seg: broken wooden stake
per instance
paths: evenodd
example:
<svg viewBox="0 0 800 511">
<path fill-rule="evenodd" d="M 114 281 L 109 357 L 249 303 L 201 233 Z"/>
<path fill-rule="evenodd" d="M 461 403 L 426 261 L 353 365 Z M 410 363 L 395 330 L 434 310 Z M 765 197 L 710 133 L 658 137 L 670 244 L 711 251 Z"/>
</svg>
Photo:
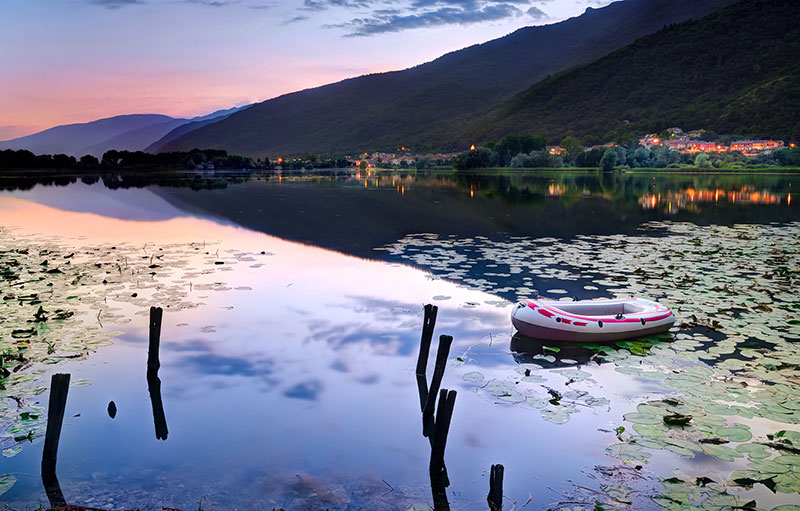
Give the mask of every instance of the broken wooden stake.
<svg viewBox="0 0 800 511">
<path fill-rule="evenodd" d="M 434 371 L 425 406 L 423 410 L 423 417 L 428 417 L 433 416 L 435 409 L 435 402 L 441 383 L 449 354 L 451 344 L 453 339 L 452 336 L 442 335 L 440 337 Z"/>
<path fill-rule="evenodd" d="M 159 354 L 160 346 L 160 339 L 163 310 L 159 307 L 150 307 L 149 336 L 149 343 L 147 369 L 147 380 L 154 420 L 156 438 L 162 440 L 166 440 L 168 436 L 168 432 L 161 394 L 161 382 L 158 376 L 158 372 L 160 368 Z"/>
<path fill-rule="evenodd" d="M 430 304 L 424 305 L 424 317 L 421 340 L 416 370 L 416 375 L 425 375 L 428 361 L 430 347 L 435 326 L 436 319 L 438 311 L 438 307 Z"/>
<path fill-rule="evenodd" d="M 148 361 L 147 364 L 148 373 L 152 371 L 157 372 L 160 367 L 159 355 L 161 327 L 163 312 L 162 308 L 158 307 L 150 307 L 149 335 Z"/>
<path fill-rule="evenodd" d="M 441 483 L 444 487 L 449 486 L 444 469 L 444 456 L 448 434 L 457 392 L 444 389 L 439 392 L 439 401 L 436 413 L 435 422 L 435 432 L 433 438 L 429 468 L 431 475 L 431 481 Z"/>
<path fill-rule="evenodd" d="M 51 386 L 48 409 L 48 419 L 41 465 L 42 480 L 52 508 L 59 508 L 67 506 L 61 490 L 56 474 L 57 453 L 63 421 L 70 380 L 70 374 L 57 373 L 51 376 Z"/>
<path fill-rule="evenodd" d="M 153 414 L 156 438 L 160 440 L 166 440 L 168 436 L 168 430 L 163 405 L 161 394 L 161 382 L 157 374 L 157 371 L 153 372 L 148 371 L 147 379 Z"/>
<path fill-rule="evenodd" d="M 502 511 L 503 485 L 504 466 L 501 463 L 496 465 L 492 465 L 490 471 L 490 488 L 487 498 L 490 511 Z"/>
</svg>

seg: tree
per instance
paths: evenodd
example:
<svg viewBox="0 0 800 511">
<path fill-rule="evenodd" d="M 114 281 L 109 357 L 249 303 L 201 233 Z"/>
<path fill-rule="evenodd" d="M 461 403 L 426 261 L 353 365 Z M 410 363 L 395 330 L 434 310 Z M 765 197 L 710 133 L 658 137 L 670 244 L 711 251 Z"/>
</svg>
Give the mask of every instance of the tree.
<svg viewBox="0 0 800 511">
<path fill-rule="evenodd" d="M 603 171 L 612 171 L 617 164 L 618 160 L 616 149 L 610 148 L 606 149 L 600 161 L 600 166 Z"/>
<path fill-rule="evenodd" d="M 576 137 L 572 136 L 566 136 L 559 144 L 562 148 L 566 150 L 568 157 L 573 157 L 573 158 L 582 152 L 583 148 L 580 142 Z"/>
<path fill-rule="evenodd" d="M 697 168 L 708 168 L 710 165 L 710 159 L 708 155 L 704 153 L 699 153 L 695 159 L 694 163 Z"/>
<path fill-rule="evenodd" d="M 645 167 L 649 166 L 649 162 L 652 154 L 650 150 L 644 147 L 638 147 L 633 154 L 632 163 L 634 167 Z"/>
<path fill-rule="evenodd" d="M 494 153 L 488 149 L 483 147 L 473 150 L 467 151 L 458 155 L 453 158 L 453 166 L 458 170 L 464 170 L 490 167 L 494 161 L 495 157 Z"/>
<path fill-rule="evenodd" d="M 368 164 L 366 160 L 362 160 L 359 164 L 359 169 L 363 171 L 367 169 L 368 168 Z"/>
<path fill-rule="evenodd" d="M 87 154 L 81 157 L 79 161 L 79 166 L 84 169 L 89 169 L 96 168 L 99 164 L 99 160 L 95 156 Z"/>
</svg>

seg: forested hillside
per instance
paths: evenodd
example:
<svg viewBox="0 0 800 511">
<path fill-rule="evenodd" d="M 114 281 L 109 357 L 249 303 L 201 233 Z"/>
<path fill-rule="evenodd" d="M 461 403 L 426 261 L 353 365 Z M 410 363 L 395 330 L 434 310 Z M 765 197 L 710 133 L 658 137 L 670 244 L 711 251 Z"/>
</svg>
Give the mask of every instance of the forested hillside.
<svg viewBox="0 0 800 511">
<path fill-rule="evenodd" d="M 667 27 L 591 64 L 564 73 L 535 86 L 499 107 L 462 140 L 495 140 L 509 133 L 534 132 L 554 141 L 567 134 L 595 140 L 622 139 L 675 126 L 689 130 L 704 129 L 746 136 L 800 140 L 800 28 L 796 14 L 796 4 L 789 0 L 745 0 L 704 18 Z"/>
<path fill-rule="evenodd" d="M 523 28 L 505 37 L 448 54 L 428 63 L 402 71 L 369 75 L 286 95 L 261 103 L 214 124 L 202 127 L 164 145 L 161 150 L 187 150 L 197 147 L 218 148 L 252 156 L 270 156 L 306 153 L 336 153 L 393 149 L 402 145 L 418 150 L 455 148 L 459 131 L 495 105 L 554 73 L 593 61 L 669 24 L 704 15 L 732 2 L 728 0 L 626 0 L 598 9 L 589 9 L 581 16 L 551 25 Z"/>
</svg>

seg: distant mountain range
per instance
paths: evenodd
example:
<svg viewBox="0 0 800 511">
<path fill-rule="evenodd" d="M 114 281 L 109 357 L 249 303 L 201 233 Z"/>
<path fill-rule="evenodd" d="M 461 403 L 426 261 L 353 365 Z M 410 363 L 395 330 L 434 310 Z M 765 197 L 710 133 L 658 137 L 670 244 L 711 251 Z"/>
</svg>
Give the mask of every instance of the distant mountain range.
<svg viewBox="0 0 800 511">
<path fill-rule="evenodd" d="M 460 140 L 492 140 L 510 133 L 536 132 L 557 139 L 570 133 L 610 140 L 660 131 L 668 127 L 679 126 L 688 130 L 705 129 L 727 134 L 800 140 L 800 25 L 792 14 L 797 4 L 791 0 L 746 0 L 699 19 L 667 27 L 597 61 L 541 82 L 508 101 L 501 103 L 472 130 L 466 130 Z"/>
<path fill-rule="evenodd" d="M 626 0 L 598 9 L 589 9 L 582 15 L 556 24 L 523 28 L 502 38 L 447 54 L 431 62 L 401 71 L 367 75 L 320 87 L 289 94 L 257 104 L 224 120 L 192 131 L 164 145 L 164 150 L 184 150 L 196 147 L 223 148 L 230 152 L 252 156 L 271 156 L 305 153 L 338 153 L 393 149 L 402 144 L 416 151 L 458 148 L 455 136 L 491 108 L 553 74 L 596 60 L 668 25 L 704 15 L 730 4 L 734 0 Z"/>
<path fill-rule="evenodd" d="M 37 154 L 68 154 L 78 157 L 89 154 L 99 157 L 109 149 L 137 151 L 159 146 L 159 141 L 163 138 L 171 140 L 170 136 L 174 132 L 181 134 L 186 133 L 195 127 L 203 126 L 222 119 L 248 107 L 244 106 L 214 112 L 207 115 L 190 119 L 173 118 L 165 115 L 153 114 L 137 114 L 116 116 L 90 122 L 58 126 L 30 135 L 6 141 L 0 142 L 0 149 L 26 149 Z"/>
</svg>

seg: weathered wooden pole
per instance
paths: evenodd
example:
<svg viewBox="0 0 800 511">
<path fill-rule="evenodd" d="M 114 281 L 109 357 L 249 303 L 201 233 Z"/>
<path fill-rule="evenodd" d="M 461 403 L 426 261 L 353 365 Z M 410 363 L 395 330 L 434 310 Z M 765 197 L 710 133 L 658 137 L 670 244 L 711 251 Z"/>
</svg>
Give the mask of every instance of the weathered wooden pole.
<svg viewBox="0 0 800 511">
<path fill-rule="evenodd" d="M 457 392 L 441 389 L 439 396 L 439 401 L 436 412 L 435 429 L 429 465 L 429 469 L 434 507 L 437 511 L 444 510 L 449 510 L 449 504 L 446 497 L 445 489 L 450 483 L 445 469 L 444 456 L 448 434 Z"/>
<path fill-rule="evenodd" d="M 156 372 L 148 372 L 147 378 L 149 395 L 151 400 L 156 438 L 160 440 L 166 440 L 168 436 L 168 429 L 165 416 L 161 394 L 161 382 Z"/>
<path fill-rule="evenodd" d="M 429 354 L 430 347 L 435 326 L 436 319 L 438 311 L 438 307 L 430 304 L 424 305 L 424 317 L 421 340 L 416 370 L 416 375 L 425 375 Z"/>
<path fill-rule="evenodd" d="M 154 420 L 156 438 L 162 440 L 166 440 L 168 436 L 168 429 L 165 416 L 161 394 L 161 382 L 158 376 L 158 372 L 160 368 L 159 356 L 161 328 L 163 312 L 162 308 L 158 307 L 150 307 L 149 336 L 149 343 L 147 367 L 147 380 Z"/>
<path fill-rule="evenodd" d="M 490 471 L 490 487 L 487 499 L 490 511 L 502 511 L 503 485 L 504 466 L 501 463 L 496 465 L 492 465 Z"/>
<path fill-rule="evenodd" d="M 437 354 L 434 371 L 425 406 L 423 410 L 423 417 L 428 417 L 433 416 L 435 408 L 435 402 L 441 383 L 449 354 L 451 344 L 453 339 L 452 336 L 442 335 L 439 340 L 439 345 L 437 350 Z"/>
<path fill-rule="evenodd" d="M 48 409 L 48 419 L 41 465 L 42 480 L 52 508 L 62 508 L 66 506 L 66 502 L 61 491 L 56 474 L 57 453 L 63 421 L 70 380 L 70 374 L 57 373 L 51 376 L 51 388 Z"/>
<path fill-rule="evenodd" d="M 428 392 L 428 388 L 427 379 L 425 375 L 416 375 L 417 384 L 420 403 L 420 412 L 424 411 L 424 408 L 427 401 Z"/>
<path fill-rule="evenodd" d="M 148 372 L 154 371 L 156 372 L 160 369 L 159 353 L 161 328 L 163 312 L 162 308 L 158 307 L 150 307 L 149 335 L 148 361 L 147 364 Z"/>
</svg>

